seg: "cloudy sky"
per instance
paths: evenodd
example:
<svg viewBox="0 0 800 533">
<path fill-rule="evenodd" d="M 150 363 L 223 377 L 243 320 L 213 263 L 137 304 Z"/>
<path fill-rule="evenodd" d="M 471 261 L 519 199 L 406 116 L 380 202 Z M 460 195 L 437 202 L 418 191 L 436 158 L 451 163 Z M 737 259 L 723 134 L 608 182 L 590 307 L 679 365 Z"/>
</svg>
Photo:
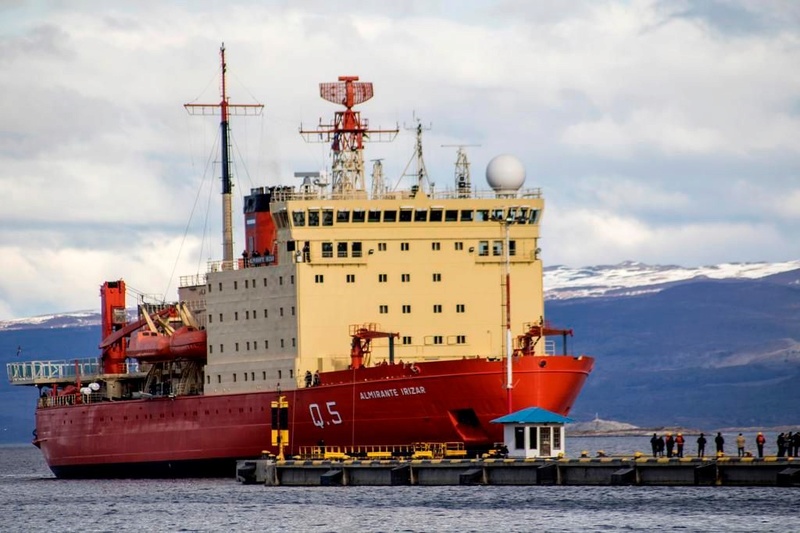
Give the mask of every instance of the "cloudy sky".
<svg viewBox="0 0 800 533">
<path fill-rule="evenodd" d="M 218 49 L 226 44 L 231 101 L 266 105 L 263 118 L 234 118 L 236 222 L 240 222 L 240 198 L 253 186 L 293 182 L 293 171 L 320 170 L 329 161 L 323 145 L 305 143 L 297 129 L 330 117 L 337 107 L 319 99 L 317 83 L 352 74 L 374 83 L 375 97 L 360 108 L 373 127 L 399 125 L 402 131 L 393 144 L 370 144 L 365 158 L 384 158 L 385 175 L 396 183 L 412 153 L 413 139 L 407 130 L 417 116 L 427 128 L 424 157 L 437 189 L 451 186 L 456 149 L 442 145 L 468 144 L 475 182 L 482 184 L 486 163 L 499 152 L 516 154 L 527 167 L 527 186 L 542 186 L 547 202 L 542 245 L 545 263 L 583 266 L 627 261 L 690 266 L 728 262 L 781 261 L 800 258 L 800 3 L 763 0 L 717 1 L 421 1 L 137 2 L 0 0 L 0 319 L 96 308 L 101 281 L 122 278 L 139 291 L 174 298 L 178 276 L 202 273 L 208 260 L 221 258 L 218 171 L 213 154 L 218 128 L 213 117 L 188 116 L 184 102 L 219 102 Z"/>
</svg>

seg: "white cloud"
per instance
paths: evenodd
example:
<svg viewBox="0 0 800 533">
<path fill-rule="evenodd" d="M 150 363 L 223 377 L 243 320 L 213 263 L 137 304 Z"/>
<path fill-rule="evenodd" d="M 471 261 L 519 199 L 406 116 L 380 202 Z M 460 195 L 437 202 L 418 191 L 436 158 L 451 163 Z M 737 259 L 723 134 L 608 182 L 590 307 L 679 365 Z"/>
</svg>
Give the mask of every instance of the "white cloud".
<svg viewBox="0 0 800 533">
<path fill-rule="evenodd" d="M 625 259 L 674 263 L 793 259 L 800 256 L 798 223 L 800 150 L 800 79 L 794 73 L 800 60 L 798 9 L 783 3 L 735 2 L 712 6 L 691 2 L 508 2 L 404 2 L 395 6 L 368 2 L 231 2 L 59 3 L 20 2 L 0 7 L 0 92 L 0 191 L 0 261 L 7 278 L 0 282 L 0 318 L 96 306 L 96 286 L 109 277 L 141 276 L 146 292 L 163 292 L 181 236 L 189 224 L 194 240 L 181 257 L 178 275 L 219 254 L 218 169 L 208 163 L 218 126 L 214 118 L 188 117 L 181 103 L 219 101 L 217 50 L 226 41 L 231 101 L 266 104 L 263 119 L 234 119 L 235 148 L 246 156 L 247 168 L 237 163 L 236 204 L 251 186 L 293 182 L 292 171 L 317 170 L 327 161 L 324 145 L 305 144 L 296 131 L 301 121 L 310 127 L 337 108 L 318 98 L 317 84 L 349 73 L 375 83 L 375 98 L 361 108 L 372 126 L 410 125 L 413 110 L 434 129 L 426 133 L 426 163 L 438 190 L 450 185 L 455 153 L 441 144 L 481 144 L 469 149 L 474 182 L 482 184 L 483 167 L 497 152 L 517 153 L 529 170 L 528 186 L 544 186 L 549 205 L 543 228 L 546 261 L 589 265 Z M 404 131 L 394 144 L 370 144 L 367 158 L 383 157 L 387 178 L 394 184 L 411 156 L 411 137 Z"/>
</svg>

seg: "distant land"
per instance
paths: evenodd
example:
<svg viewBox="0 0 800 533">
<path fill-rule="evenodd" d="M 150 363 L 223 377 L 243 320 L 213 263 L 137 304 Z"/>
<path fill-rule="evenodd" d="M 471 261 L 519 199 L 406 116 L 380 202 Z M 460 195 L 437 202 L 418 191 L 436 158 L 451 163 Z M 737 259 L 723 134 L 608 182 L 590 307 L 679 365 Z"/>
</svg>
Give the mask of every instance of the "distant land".
<svg viewBox="0 0 800 533">
<path fill-rule="evenodd" d="M 582 430 L 592 432 L 591 424 L 598 419 L 624 425 L 605 433 L 645 432 L 655 428 L 683 428 L 707 432 L 723 428 L 800 428 L 800 264 L 800 260 L 780 263 L 749 263 L 717 265 L 692 269 L 676 266 L 654 266 L 633 262 L 576 269 L 559 266 L 545 268 L 546 318 L 554 325 L 575 329 L 575 337 L 570 340 L 570 351 L 596 356 L 596 366 L 569 417 L 590 425 Z M 98 311 L 84 311 L 0 322 L 0 362 L 48 359 L 59 360 L 97 356 L 100 333 Z M 4 377 L 0 382 L 0 443 L 30 441 L 36 395 L 34 387 L 12 387 Z"/>
</svg>

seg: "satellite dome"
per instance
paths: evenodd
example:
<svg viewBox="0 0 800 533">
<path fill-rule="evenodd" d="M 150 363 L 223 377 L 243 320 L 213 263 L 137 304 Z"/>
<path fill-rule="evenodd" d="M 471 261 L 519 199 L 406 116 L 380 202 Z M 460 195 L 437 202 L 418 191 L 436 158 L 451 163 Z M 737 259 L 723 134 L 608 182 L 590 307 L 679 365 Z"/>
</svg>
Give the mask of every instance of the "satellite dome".
<svg viewBox="0 0 800 533">
<path fill-rule="evenodd" d="M 486 177 L 488 185 L 498 194 L 514 194 L 523 186 L 526 176 L 524 166 L 518 158 L 509 154 L 504 154 L 494 157 L 488 164 L 486 170 Z"/>
</svg>

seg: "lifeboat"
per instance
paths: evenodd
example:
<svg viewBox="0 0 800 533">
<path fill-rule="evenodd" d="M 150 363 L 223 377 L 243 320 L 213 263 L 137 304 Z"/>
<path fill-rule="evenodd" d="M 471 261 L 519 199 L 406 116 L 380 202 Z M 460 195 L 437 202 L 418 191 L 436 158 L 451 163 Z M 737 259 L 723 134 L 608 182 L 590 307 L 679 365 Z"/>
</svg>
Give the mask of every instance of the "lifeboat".
<svg viewBox="0 0 800 533">
<path fill-rule="evenodd" d="M 171 356 L 175 358 L 188 359 L 206 359 L 206 350 L 207 334 L 205 330 L 201 330 L 191 326 L 182 326 L 174 331 L 169 341 L 169 348 Z"/>
<path fill-rule="evenodd" d="M 140 330 L 131 334 L 129 344 L 126 353 L 128 357 L 139 359 L 141 361 L 151 361 L 169 359 L 171 350 L 171 337 L 160 333 L 147 330 Z"/>
</svg>

